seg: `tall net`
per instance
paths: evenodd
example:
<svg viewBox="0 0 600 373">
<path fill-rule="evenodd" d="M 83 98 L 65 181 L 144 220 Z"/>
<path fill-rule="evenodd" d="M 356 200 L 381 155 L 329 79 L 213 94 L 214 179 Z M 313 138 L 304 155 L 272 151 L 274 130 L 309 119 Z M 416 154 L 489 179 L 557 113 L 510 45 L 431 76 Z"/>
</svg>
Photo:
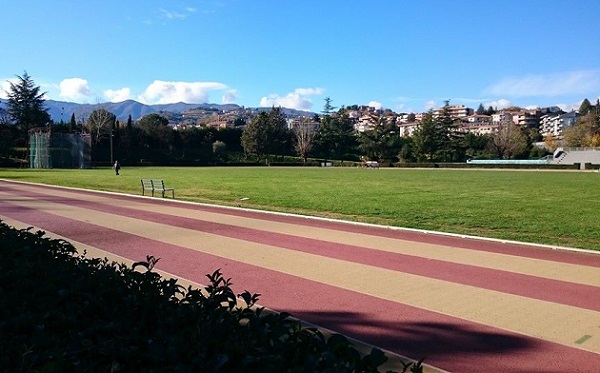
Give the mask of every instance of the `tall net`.
<svg viewBox="0 0 600 373">
<path fill-rule="evenodd" d="M 64 133 L 63 133 L 54 133 L 51 138 L 52 142 L 51 152 L 52 164 L 54 168 L 89 168 L 91 165 L 91 139 L 89 135 Z"/>
<path fill-rule="evenodd" d="M 52 167 L 49 149 L 50 147 L 50 133 L 42 129 L 34 129 L 29 131 L 29 138 L 30 150 L 29 154 L 30 158 L 29 162 L 30 164 L 30 168 L 50 168 Z"/>
<path fill-rule="evenodd" d="M 90 135 L 65 133 L 51 133 L 44 129 L 32 129 L 29 134 L 29 140 L 30 168 L 91 168 L 91 140 Z"/>
</svg>

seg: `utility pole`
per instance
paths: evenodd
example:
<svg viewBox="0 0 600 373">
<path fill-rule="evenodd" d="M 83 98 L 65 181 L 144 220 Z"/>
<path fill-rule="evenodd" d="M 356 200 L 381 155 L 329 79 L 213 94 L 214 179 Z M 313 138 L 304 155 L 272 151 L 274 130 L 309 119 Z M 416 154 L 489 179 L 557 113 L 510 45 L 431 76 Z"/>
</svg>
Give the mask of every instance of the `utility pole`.
<svg viewBox="0 0 600 373">
<path fill-rule="evenodd" d="M 113 153 L 113 139 L 114 133 L 113 135 L 114 129 L 111 129 L 110 136 L 110 164 L 112 165 L 114 164 Z"/>
</svg>

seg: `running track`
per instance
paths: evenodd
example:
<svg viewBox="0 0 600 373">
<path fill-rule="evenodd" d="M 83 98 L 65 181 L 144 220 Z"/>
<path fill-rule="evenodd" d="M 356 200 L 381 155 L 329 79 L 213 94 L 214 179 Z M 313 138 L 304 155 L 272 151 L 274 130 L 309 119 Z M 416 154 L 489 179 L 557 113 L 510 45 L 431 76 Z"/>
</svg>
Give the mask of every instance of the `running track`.
<svg viewBox="0 0 600 373">
<path fill-rule="evenodd" d="M 232 277 L 234 290 L 261 293 L 260 304 L 271 309 L 290 312 L 296 317 L 415 360 L 426 356 L 426 363 L 439 369 L 456 372 L 600 372 L 600 255 L 402 230 L 186 203 L 175 201 L 27 184 L 0 180 L 0 219 L 18 228 L 32 226 L 62 237 L 93 254 L 131 261 L 142 260 L 148 255 L 162 258 L 156 268 L 186 280 L 203 284 L 206 274 L 220 268 L 226 277 Z"/>
</svg>

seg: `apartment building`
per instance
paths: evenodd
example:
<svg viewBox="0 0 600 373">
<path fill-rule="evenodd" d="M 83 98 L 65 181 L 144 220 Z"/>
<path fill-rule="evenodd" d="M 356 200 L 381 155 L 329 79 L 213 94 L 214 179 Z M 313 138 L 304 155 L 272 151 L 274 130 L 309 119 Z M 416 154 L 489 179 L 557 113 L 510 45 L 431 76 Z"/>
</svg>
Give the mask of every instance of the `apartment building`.
<svg viewBox="0 0 600 373">
<path fill-rule="evenodd" d="M 468 116 L 461 121 L 460 131 L 466 133 L 473 133 L 478 135 L 491 134 L 497 131 L 499 126 L 499 122 L 493 122 L 491 116 L 485 115 L 475 114 Z"/>
<path fill-rule="evenodd" d="M 444 110 L 448 110 L 450 117 L 457 118 L 463 118 L 474 114 L 474 109 L 466 107 L 465 105 L 449 105 L 433 110 L 434 117 L 442 116 Z"/>
<path fill-rule="evenodd" d="M 540 118 L 540 134 L 543 136 L 551 136 L 559 138 L 562 137 L 564 129 L 574 125 L 578 119 L 581 115 L 574 111 L 570 111 L 572 112 L 562 114 L 552 113 L 544 115 Z"/>
</svg>

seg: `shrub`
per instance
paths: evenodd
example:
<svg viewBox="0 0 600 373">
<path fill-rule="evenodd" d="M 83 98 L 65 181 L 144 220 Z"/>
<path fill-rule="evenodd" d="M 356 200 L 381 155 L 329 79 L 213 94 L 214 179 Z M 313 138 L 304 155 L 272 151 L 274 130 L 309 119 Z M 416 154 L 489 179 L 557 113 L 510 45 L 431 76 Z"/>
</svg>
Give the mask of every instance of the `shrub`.
<svg viewBox="0 0 600 373">
<path fill-rule="evenodd" d="M 273 313 L 256 306 L 259 296 L 246 291 L 236 296 L 230 286 L 232 281 L 223 277 L 219 269 L 207 276 L 209 284 L 204 289 L 184 288 L 174 279 L 164 279 L 151 269 L 160 260 L 149 255 L 145 261 L 135 263 L 132 268 L 103 259 L 87 258 L 66 241 L 46 238 L 43 231 L 17 230 L 0 221 L 0 246 L 3 256 L 0 267 L 0 365 L 4 371 L 108 371 L 115 372 L 148 371 L 255 372 L 375 372 L 387 359 L 383 352 L 375 348 L 367 356 L 361 356 L 345 337 L 335 334 L 327 338 L 317 329 L 304 327 L 286 313 Z M 421 362 L 405 366 L 404 371 L 422 372 Z"/>
</svg>

